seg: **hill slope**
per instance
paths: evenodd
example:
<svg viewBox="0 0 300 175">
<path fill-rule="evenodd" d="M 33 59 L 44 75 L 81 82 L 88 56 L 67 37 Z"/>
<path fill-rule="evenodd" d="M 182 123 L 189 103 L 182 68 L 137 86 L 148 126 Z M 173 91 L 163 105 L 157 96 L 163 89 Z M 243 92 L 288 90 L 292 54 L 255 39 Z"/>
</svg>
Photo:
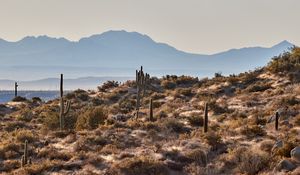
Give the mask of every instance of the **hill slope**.
<svg viewBox="0 0 300 175">
<path fill-rule="evenodd" d="M 65 119 L 65 130 L 61 131 L 59 121 L 59 99 L 43 103 L 37 99 L 18 102 L 11 102 L 0 106 L 0 173 L 23 174 L 82 174 L 163 175 L 173 175 L 216 174 L 284 174 L 299 175 L 300 169 L 300 48 L 294 48 L 290 53 L 286 53 L 276 58 L 265 67 L 257 70 L 227 77 L 219 76 L 209 79 L 200 79 L 187 76 L 167 76 L 160 79 L 153 77 L 149 80 L 139 111 L 139 118 L 136 118 L 136 109 L 137 90 L 135 81 L 129 81 L 121 85 L 112 82 L 106 83 L 97 91 L 88 91 L 78 90 L 66 95 L 64 100 L 70 100 L 71 108 Z M 28 141 L 28 153 L 31 163 L 20 168 L 25 139 Z M 208 104 L 208 133 L 203 130 L 205 104 Z M 154 118 L 150 119 L 149 109 L 151 98 L 152 102 Z M 275 127 L 276 112 L 279 116 L 278 128 Z"/>
</svg>

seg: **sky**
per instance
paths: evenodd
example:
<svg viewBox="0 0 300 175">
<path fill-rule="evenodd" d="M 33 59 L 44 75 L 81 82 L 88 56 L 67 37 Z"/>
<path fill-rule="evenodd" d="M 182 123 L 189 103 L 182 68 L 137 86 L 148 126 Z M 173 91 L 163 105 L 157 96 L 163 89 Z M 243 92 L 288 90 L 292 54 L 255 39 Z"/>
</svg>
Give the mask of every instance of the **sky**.
<svg viewBox="0 0 300 175">
<path fill-rule="evenodd" d="M 166 43 L 179 49 L 188 52 L 205 54 L 209 54 L 227 50 L 233 48 L 256 46 L 270 47 L 286 39 L 293 44 L 300 45 L 300 1 L 298 0 L 146 0 L 30 0 L 0 0 L 0 38 L 10 41 L 16 41 L 21 39 L 26 36 L 32 36 L 47 35 L 53 37 L 64 37 L 72 41 L 76 41 L 83 37 L 101 33 L 110 30 L 117 30 L 136 31 L 149 36 L 156 41 Z"/>
</svg>

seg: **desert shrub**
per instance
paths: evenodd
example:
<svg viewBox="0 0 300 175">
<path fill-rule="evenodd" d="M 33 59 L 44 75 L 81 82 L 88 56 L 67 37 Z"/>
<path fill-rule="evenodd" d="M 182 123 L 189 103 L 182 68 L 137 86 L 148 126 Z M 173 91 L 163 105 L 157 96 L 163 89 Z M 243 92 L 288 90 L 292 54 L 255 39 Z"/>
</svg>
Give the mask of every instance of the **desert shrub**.
<svg viewBox="0 0 300 175">
<path fill-rule="evenodd" d="M 290 52 L 286 52 L 277 56 L 273 58 L 271 62 L 270 61 L 266 69 L 273 73 L 289 72 L 294 71 L 300 70 L 300 48 L 298 47 L 293 47 Z"/>
<path fill-rule="evenodd" d="M 228 108 L 227 107 L 223 107 L 219 105 L 218 104 L 216 101 L 217 100 L 211 100 L 210 102 L 209 100 L 208 107 L 209 105 L 209 110 L 213 110 L 216 114 L 221 114 L 223 113 L 228 112 Z"/>
<path fill-rule="evenodd" d="M 46 113 L 43 119 L 43 123 L 46 128 L 51 129 L 55 129 L 59 128 L 59 116 L 57 112 L 50 112 Z"/>
<path fill-rule="evenodd" d="M 16 97 L 15 97 L 11 100 L 14 102 L 22 102 L 29 101 L 24 97 L 18 96 Z"/>
<path fill-rule="evenodd" d="M 165 89 L 175 89 L 176 87 L 176 83 L 173 82 L 168 80 L 164 80 L 161 82 L 161 86 Z"/>
<path fill-rule="evenodd" d="M 41 102 L 42 102 L 42 99 L 39 97 L 32 97 L 32 102 L 36 103 Z"/>
<path fill-rule="evenodd" d="M 6 159 L 15 158 L 19 156 L 19 153 L 18 155 L 20 148 L 21 150 L 21 144 L 9 141 L 5 141 L 7 142 L 1 142 L 0 145 L 0 159 Z M 16 155 L 8 154 L 6 153 L 17 153 Z"/>
<path fill-rule="evenodd" d="M 257 84 L 252 84 L 245 89 L 246 92 L 261 92 L 271 88 L 271 85 L 270 84 L 262 83 L 255 83 Z"/>
<path fill-rule="evenodd" d="M 21 121 L 30 122 L 32 120 L 33 116 L 32 112 L 28 109 L 22 111 L 21 112 L 18 116 L 17 114 L 17 120 Z"/>
<path fill-rule="evenodd" d="M 26 126 L 25 122 L 21 121 L 14 121 L 10 122 L 7 122 L 4 129 L 9 132 L 16 130 L 16 129 L 25 128 Z"/>
<path fill-rule="evenodd" d="M 97 128 L 99 124 L 104 124 L 104 123 L 107 118 L 107 112 L 101 105 L 100 107 L 90 108 L 86 110 L 86 111 L 79 115 L 76 124 L 76 128 L 77 130 L 88 129 L 93 129 Z"/>
<path fill-rule="evenodd" d="M 188 151 L 185 155 L 186 157 L 192 160 L 198 165 L 202 166 L 206 166 L 208 160 L 207 159 L 207 155 L 202 149 L 198 148 L 193 150 Z"/>
<path fill-rule="evenodd" d="M 141 157 L 137 158 L 135 157 L 133 158 L 126 158 L 124 159 L 118 164 L 114 167 L 111 169 L 114 171 L 121 171 L 116 174 L 133 175 L 168 175 L 169 173 L 166 167 L 160 162 L 155 160 L 148 157 Z"/>
<path fill-rule="evenodd" d="M 190 88 L 177 88 L 174 93 L 175 93 L 174 96 L 176 97 L 180 97 L 180 95 L 181 95 L 189 97 L 193 96 L 192 89 Z"/>
<path fill-rule="evenodd" d="M 86 93 L 79 93 L 81 94 L 77 94 L 76 97 L 83 101 L 87 101 L 89 98 L 88 94 Z"/>
<path fill-rule="evenodd" d="M 75 98 L 76 96 L 74 92 L 70 92 L 65 95 L 66 99 L 70 100 L 71 99 Z"/>
<path fill-rule="evenodd" d="M 212 150 L 216 150 L 220 145 L 221 147 L 222 141 L 221 137 L 218 133 L 211 131 L 209 131 L 209 132 L 203 135 L 203 137 L 206 143 L 211 146 Z"/>
<path fill-rule="evenodd" d="M 299 104 L 300 104 L 300 101 L 294 96 L 286 96 L 288 97 L 283 97 L 280 102 L 281 105 L 293 106 Z"/>
<path fill-rule="evenodd" d="M 258 80 L 257 76 L 258 76 L 260 70 L 254 70 L 256 71 L 251 71 L 239 74 L 240 79 L 242 83 L 246 84 L 250 84 L 253 83 Z"/>
<path fill-rule="evenodd" d="M 156 100 L 165 98 L 165 95 L 162 93 L 158 93 L 156 92 L 152 94 L 151 97 L 153 100 Z"/>
<path fill-rule="evenodd" d="M 192 116 L 187 118 L 189 122 L 192 126 L 199 126 L 197 127 L 202 126 L 203 126 L 203 117 L 197 116 Z"/>
<path fill-rule="evenodd" d="M 264 151 L 269 153 L 269 151 L 270 153 L 274 145 L 274 141 L 270 140 L 264 140 L 266 141 L 262 141 L 260 145 L 260 149 Z"/>
<path fill-rule="evenodd" d="M 18 141 L 22 143 L 26 141 L 27 139 L 28 141 L 29 142 L 33 142 L 37 140 L 36 135 L 34 135 L 32 131 L 24 129 L 19 129 L 21 130 L 15 130 L 12 134 L 16 139 Z"/>
<path fill-rule="evenodd" d="M 298 114 L 295 118 L 295 125 L 300 126 L 300 114 Z"/>
<path fill-rule="evenodd" d="M 71 157 L 71 155 L 67 153 L 60 151 L 57 150 L 53 147 L 46 147 L 42 149 L 41 149 L 38 154 L 37 156 L 40 158 L 47 158 L 51 160 L 57 159 L 61 160 L 65 160 L 66 161 L 70 159 Z"/>
<path fill-rule="evenodd" d="M 61 169 L 58 167 L 63 167 L 59 161 L 55 160 L 46 160 L 44 161 L 40 161 L 39 163 L 35 163 L 28 165 L 25 167 L 21 169 L 18 169 L 16 173 L 17 174 L 31 175 L 38 174 L 45 174 L 45 172 L 50 171 L 54 169 Z"/>
<path fill-rule="evenodd" d="M 135 109 L 136 104 L 136 100 L 131 98 L 124 98 L 120 100 L 119 103 L 119 107 L 121 111 L 121 112 L 126 113 L 127 113 Z"/>
<path fill-rule="evenodd" d="M 101 86 L 98 86 L 98 91 L 103 92 L 105 92 L 109 89 L 114 88 L 119 86 L 119 82 L 115 81 L 106 81 L 108 82 L 104 82 Z"/>
<path fill-rule="evenodd" d="M 289 72 L 288 75 L 289 80 L 294 83 L 299 83 L 300 81 L 300 71 L 299 70 L 294 72 Z"/>
<path fill-rule="evenodd" d="M 266 135 L 266 131 L 261 127 L 257 125 L 249 125 L 251 126 L 245 125 L 247 126 L 242 126 L 240 132 L 242 134 L 248 137 L 249 138 L 251 138 L 259 136 L 264 136 Z"/>
<path fill-rule="evenodd" d="M 286 138 L 283 142 L 283 146 L 281 147 L 276 150 L 275 150 L 274 154 L 278 156 L 286 157 L 290 157 L 290 151 L 297 146 L 297 143 L 295 139 L 290 138 Z"/>
<path fill-rule="evenodd" d="M 175 79 L 175 83 L 178 85 L 183 85 L 185 86 L 198 83 L 199 81 L 197 77 L 195 78 L 190 76 L 186 76 L 182 75 L 183 76 L 180 76 Z"/>
<path fill-rule="evenodd" d="M 164 120 L 162 124 L 165 127 L 175 132 L 183 132 L 184 130 L 184 124 L 173 118 L 168 118 Z"/>
<path fill-rule="evenodd" d="M 20 161 L 16 160 L 6 160 L 8 161 L 3 161 L 3 164 L 1 161 L 0 166 L 0 172 L 5 171 L 3 172 L 8 172 L 15 169 L 19 168 L 20 164 Z"/>
<path fill-rule="evenodd" d="M 93 105 L 98 106 L 104 104 L 104 100 L 103 100 L 99 98 L 94 98 L 90 99 L 92 100 Z"/>
<path fill-rule="evenodd" d="M 236 163 L 238 168 L 241 173 L 245 173 L 251 175 L 257 174 L 258 172 L 262 170 L 266 167 L 268 167 L 269 162 L 269 158 L 267 154 L 265 153 L 258 153 L 247 148 L 243 147 L 239 147 L 228 153 L 231 154 L 235 157 L 235 163 Z"/>
<path fill-rule="evenodd" d="M 59 113 L 57 112 L 46 112 L 48 113 L 44 113 L 43 118 L 43 126 L 48 129 L 53 130 L 58 129 L 60 126 Z M 64 128 L 67 129 L 74 129 L 75 127 L 76 119 L 77 121 L 77 116 L 71 111 L 65 116 L 64 121 L 65 121 L 64 124 L 65 124 Z"/>
</svg>

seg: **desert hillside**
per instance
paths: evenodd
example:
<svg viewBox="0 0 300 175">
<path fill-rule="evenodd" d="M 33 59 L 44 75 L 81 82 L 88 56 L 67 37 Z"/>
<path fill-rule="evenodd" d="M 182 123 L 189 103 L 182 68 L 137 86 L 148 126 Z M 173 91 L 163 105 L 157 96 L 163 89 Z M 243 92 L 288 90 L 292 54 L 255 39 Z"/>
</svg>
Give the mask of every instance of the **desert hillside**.
<svg viewBox="0 0 300 175">
<path fill-rule="evenodd" d="M 4 174 L 96 174 L 115 175 L 170 175 L 233 174 L 300 174 L 300 48 L 295 47 L 289 52 L 284 53 L 276 57 L 266 66 L 253 71 L 225 77 L 218 73 L 211 79 L 201 79 L 185 76 L 165 76 L 161 78 L 151 77 L 141 72 L 137 72 L 137 81 L 128 81 L 122 84 L 111 81 L 99 86 L 97 91 L 77 90 L 64 96 L 62 102 L 59 98 L 53 101 L 43 102 L 38 98 L 28 99 L 17 97 L 13 101 L 0 106 L 0 172 Z M 60 110 L 61 101 L 65 110 Z"/>
</svg>

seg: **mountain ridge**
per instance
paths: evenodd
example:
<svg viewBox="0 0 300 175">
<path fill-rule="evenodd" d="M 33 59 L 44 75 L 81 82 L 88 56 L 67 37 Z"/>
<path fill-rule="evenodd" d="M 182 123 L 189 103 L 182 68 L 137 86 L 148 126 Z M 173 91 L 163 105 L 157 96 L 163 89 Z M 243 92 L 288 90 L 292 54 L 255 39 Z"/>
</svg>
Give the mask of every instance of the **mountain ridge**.
<svg viewBox="0 0 300 175">
<path fill-rule="evenodd" d="M 269 48 L 263 47 L 250 47 L 238 49 L 233 49 L 209 55 L 204 54 L 190 53 L 179 50 L 165 43 L 157 42 L 147 35 L 136 32 L 129 32 L 123 30 L 119 31 L 109 31 L 83 38 L 75 42 L 62 38 L 53 38 L 45 35 L 34 37 L 26 37 L 16 42 L 10 42 L 0 41 L 0 58 L 4 67 L 20 66 L 61 67 L 80 67 L 88 69 L 88 67 L 117 68 L 132 69 L 140 67 L 142 64 L 145 68 L 166 71 L 161 74 L 152 73 L 156 76 L 164 74 L 184 74 L 196 76 L 211 76 L 216 72 L 221 72 L 225 74 L 235 74 L 257 68 L 265 65 L 272 57 L 277 55 L 293 45 L 285 40 Z M 16 72 L 16 74 L 29 74 L 33 72 L 29 70 L 26 72 Z M 125 73 L 132 75 L 135 70 Z M 107 71 L 107 76 L 111 76 L 110 71 Z M 100 76 L 95 73 L 90 76 Z M 167 71 L 171 69 L 175 71 Z M 1 79 L 7 77 L 0 77 Z"/>
</svg>

